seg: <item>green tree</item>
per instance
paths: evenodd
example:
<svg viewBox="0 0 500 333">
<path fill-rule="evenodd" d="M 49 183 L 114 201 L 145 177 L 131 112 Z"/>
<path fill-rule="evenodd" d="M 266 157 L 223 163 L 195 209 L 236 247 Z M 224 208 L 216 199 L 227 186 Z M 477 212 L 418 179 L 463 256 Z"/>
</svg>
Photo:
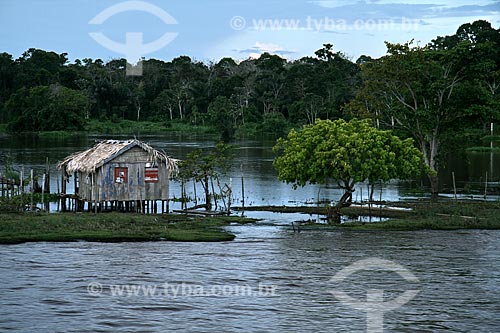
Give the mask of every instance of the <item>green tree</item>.
<svg viewBox="0 0 500 333">
<path fill-rule="evenodd" d="M 9 129 L 14 132 L 21 131 L 30 131 L 83 130 L 85 123 L 85 109 L 87 106 L 87 99 L 82 93 L 59 85 L 52 85 L 50 86 L 44 86 L 34 87 L 28 90 L 22 89 L 12 96 L 6 103 L 6 107 L 11 114 L 17 114 L 17 117 L 9 125 Z"/>
<path fill-rule="evenodd" d="M 279 179 L 285 182 L 293 184 L 295 188 L 309 184 L 324 184 L 329 180 L 335 180 L 345 192 L 334 207 L 330 208 L 330 214 L 337 223 L 340 219 L 340 208 L 350 205 L 356 183 L 363 182 L 387 181 L 395 178 L 406 179 L 418 175 L 421 170 L 421 153 L 414 147 L 411 139 L 402 140 L 388 131 L 379 130 L 371 126 L 369 121 L 355 119 L 348 122 L 340 119 L 335 121 L 325 120 L 317 120 L 315 124 L 305 126 L 299 131 L 291 130 L 286 139 L 279 139 L 274 149 L 279 155 L 274 161 L 274 165 L 278 172 Z"/>
<path fill-rule="evenodd" d="M 215 148 L 215 149 L 207 153 L 200 149 L 195 150 L 189 153 L 186 158 L 179 163 L 179 171 L 177 175 L 177 178 L 187 181 L 192 180 L 202 185 L 205 196 L 205 204 L 200 206 L 204 206 L 206 210 L 212 210 L 212 201 L 214 200 L 215 206 L 217 206 L 217 199 L 218 195 L 215 192 L 215 188 L 214 183 L 220 184 L 220 178 L 228 172 L 231 166 L 231 162 L 234 157 L 232 150 L 233 146 L 222 143 L 218 143 Z"/>
<path fill-rule="evenodd" d="M 256 61 L 256 78 L 259 100 L 262 104 L 263 110 L 263 114 L 274 112 L 281 112 L 283 101 L 283 93 L 285 82 L 286 60 L 276 55 L 272 55 L 266 52 L 261 55 Z"/>
<path fill-rule="evenodd" d="M 388 48 L 388 55 L 362 66 L 364 85 L 358 92 L 357 97 L 346 107 L 357 116 L 367 116 L 372 118 L 379 124 L 388 128 L 397 129 L 414 138 L 423 156 L 429 171 L 428 175 L 431 185 L 432 196 L 437 196 L 439 189 L 437 173 L 440 159 L 449 140 L 456 133 L 455 128 L 457 121 L 464 118 L 467 114 L 466 110 L 456 106 L 456 96 L 464 80 L 464 68 L 460 62 L 459 50 L 453 51 L 434 51 L 426 47 L 413 47 L 410 42 L 402 45 L 386 43 Z"/>
<path fill-rule="evenodd" d="M 157 96 L 152 103 L 152 107 L 154 111 L 156 116 L 161 119 L 169 119 L 171 122 L 173 119 L 174 110 L 176 106 L 176 101 L 174 96 L 170 90 L 166 89 L 161 92 Z"/>
<path fill-rule="evenodd" d="M 236 122 L 238 114 L 237 106 L 233 103 L 226 97 L 222 96 L 218 96 L 209 106 L 208 110 L 208 114 L 211 120 L 211 124 L 215 127 L 220 134 L 220 138 L 225 142 L 226 142 L 234 138 L 234 136 L 236 129 Z"/>
<path fill-rule="evenodd" d="M 16 60 L 18 72 L 16 78 L 17 87 L 32 87 L 40 85 L 49 85 L 59 81 L 59 73 L 67 62 L 67 53 L 58 54 L 54 52 L 50 52 L 33 48 L 31 48 L 22 54 L 22 56 Z"/>
<path fill-rule="evenodd" d="M 16 73 L 15 68 L 15 64 L 10 54 L 3 52 L 5 53 L 0 53 L 0 122 L 7 122 L 10 120 L 8 115 L 4 112 L 2 112 L 2 108 L 5 102 L 10 96 L 14 88 L 14 80 Z"/>
</svg>

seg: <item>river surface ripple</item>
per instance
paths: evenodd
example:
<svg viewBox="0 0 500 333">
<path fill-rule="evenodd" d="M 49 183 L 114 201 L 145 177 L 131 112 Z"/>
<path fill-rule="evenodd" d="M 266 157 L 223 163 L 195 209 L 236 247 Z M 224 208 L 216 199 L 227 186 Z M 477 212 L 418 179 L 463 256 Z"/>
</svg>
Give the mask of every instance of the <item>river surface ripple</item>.
<svg viewBox="0 0 500 333">
<path fill-rule="evenodd" d="M 39 332 L 348 332 L 366 332 L 366 313 L 352 308 L 336 299 L 330 291 L 341 290 L 362 301 L 366 300 L 367 289 L 383 289 L 386 302 L 411 289 L 420 291 L 415 298 L 401 307 L 384 314 L 384 332 L 498 332 L 500 327 L 500 231 L 421 231 L 403 232 L 305 231 L 294 234 L 288 226 L 248 225 L 227 227 L 238 236 L 235 241 L 222 243 L 183 243 L 167 242 L 110 244 L 81 242 L 75 243 L 32 243 L 0 247 L 0 331 Z M 334 283 L 329 280 L 343 268 L 368 257 L 390 260 L 405 267 L 418 278 L 419 282 L 407 282 L 395 272 L 379 271 L 360 271 L 341 282 Z M 158 286 L 153 295 L 112 295 L 112 285 Z M 229 293 L 200 296 L 192 289 L 173 291 L 184 285 L 218 291 L 225 285 Z M 247 286 L 253 289 L 252 295 L 233 293 L 235 286 Z M 269 287 L 275 288 L 272 296 Z M 163 291 L 166 282 L 169 287 Z"/>
</svg>

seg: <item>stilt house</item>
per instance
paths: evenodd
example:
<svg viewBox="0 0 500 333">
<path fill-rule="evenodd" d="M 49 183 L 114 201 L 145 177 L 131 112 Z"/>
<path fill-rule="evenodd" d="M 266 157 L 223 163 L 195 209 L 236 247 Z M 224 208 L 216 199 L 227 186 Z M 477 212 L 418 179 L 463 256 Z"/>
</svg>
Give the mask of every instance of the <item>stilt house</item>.
<svg viewBox="0 0 500 333">
<path fill-rule="evenodd" d="M 87 150 L 70 155 L 58 164 L 58 168 L 63 171 L 63 185 L 73 174 L 75 183 L 75 198 L 82 203 L 88 202 L 100 205 L 110 203 L 128 204 L 134 202 L 134 207 L 143 207 L 143 202 L 154 201 L 156 206 L 156 200 L 169 201 L 169 180 L 171 176 L 177 169 L 177 161 L 147 144 L 138 140 L 119 141 L 115 140 L 106 140 L 98 143 L 93 147 Z M 65 194 L 65 186 L 63 186 L 63 194 Z"/>
</svg>

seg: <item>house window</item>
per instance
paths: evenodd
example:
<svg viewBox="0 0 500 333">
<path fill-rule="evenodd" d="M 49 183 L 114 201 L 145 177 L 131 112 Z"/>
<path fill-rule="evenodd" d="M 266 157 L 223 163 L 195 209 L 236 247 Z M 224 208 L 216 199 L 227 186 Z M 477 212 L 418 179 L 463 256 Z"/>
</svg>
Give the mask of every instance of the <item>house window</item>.
<svg viewBox="0 0 500 333">
<path fill-rule="evenodd" d="M 150 163 L 146 163 L 145 172 L 145 177 L 144 179 L 146 183 L 155 183 L 159 181 L 158 172 L 158 167 Z"/>
<path fill-rule="evenodd" d="M 123 183 L 127 183 L 128 177 L 128 168 L 120 167 L 116 167 L 114 170 L 114 175 L 115 183 L 119 183 L 119 184 Z"/>
</svg>

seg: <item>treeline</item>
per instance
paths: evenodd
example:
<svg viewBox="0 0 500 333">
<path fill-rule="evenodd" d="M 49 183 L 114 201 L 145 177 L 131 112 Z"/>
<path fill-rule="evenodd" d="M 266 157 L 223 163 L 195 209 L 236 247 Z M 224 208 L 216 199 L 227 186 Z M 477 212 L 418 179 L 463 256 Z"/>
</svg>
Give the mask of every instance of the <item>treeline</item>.
<svg viewBox="0 0 500 333">
<path fill-rule="evenodd" d="M 143 76 L 126 76 L 126 59 L 113 60 L 106 63 L 99 59 L 82 59 L 69 64 L 67 55 L 31 48 L 16 60 L 8 53 L 0 53 L 0 123 L 8 124 L 8 130 L 13 132 L 28 131 L 83 130 L 89 120 L 107 121 L 130 120 L 138 121 L 147 120 L 168 123 L 173 121 L 214 126 L 226 139 L 232 137 L 237 129 L 257 124 L 264 130 L 270 132 L 279 131 L 290 125 L 312 123 L 317 119 L 352 118 L 354 109 L 380 107 L 381 100 L 370 102 L 376 98 L 366 92 L 366 82 L 374 82 L 373 76 L 366 77 L 367 65 L 387 60 L 362 56 L 354 63 L 341 52 L 334 52 L 332 44 L 326 44 L 313 55 L 289 62 L 279 56 L 265 53 L 258 58 L 238 62 L 230 58 L 225 58 L 216 63 L 202 63 L 183 55 L 168 62 L 154 59 L 143 61 Z M 473 105 L 478 112 L 491 113 L 493 101 L 498 100 L 499 70 L 499 32 L 486 21 L 477 21 L 471 24 L 462 25 L 454 36 L 438 37 L 422 49 L 426 52 L 449 52 L 463 68 L 460 77 L 461 82 L 469 82 L 473 96 L 464 93 L 453 97 L 456 104 L 467 108 Z M 477 84 L 490 91 L 478 91 Z M 473 52 L 474 48 L 482 48 L 483 53 Z M 493 81 L 484 82 L 484 75 Z M 424 84 L 439 84 L 430 81 Z M 455 52 L 459 48 L 464 52 Z"/>
<path fill-rule="evenodd" d="M 331 45 L 327 45 L 314 56 L 290 62 L 275 55 L 265 53 L 258 59 L 250 59 L 238 63 L 230 58 L 225 58 L 216 63 L 204 64 L 183 55 L 169 62 L 153 59 L 143 61 L 143 76 L 126 76 L 126 59 L 113 60 L 106 63 L 100 60 L 85 59 L 69 64 L 66 53 L 59 54 L 31 48 L 15 61 L 8 53 L 0 53 L 0 122 L 9 124 L 10 131 L 82 130 L 89 119 L 104 120 L 146 120 L 167 122 L 180 121 L 196 124 L 214 125 L 226 136 L 232 136 L 236 128 L 247 123 L 261 123 L 267 120 L 270 130 L 276 129 L 276 123 L 289 121 L 293 123 L 313 122 L 316 117 L 339 117 L 342 105 L 353 98 L 360 83 L 360 68 L 339 52 L 334 53 Z"/>
</svg>

